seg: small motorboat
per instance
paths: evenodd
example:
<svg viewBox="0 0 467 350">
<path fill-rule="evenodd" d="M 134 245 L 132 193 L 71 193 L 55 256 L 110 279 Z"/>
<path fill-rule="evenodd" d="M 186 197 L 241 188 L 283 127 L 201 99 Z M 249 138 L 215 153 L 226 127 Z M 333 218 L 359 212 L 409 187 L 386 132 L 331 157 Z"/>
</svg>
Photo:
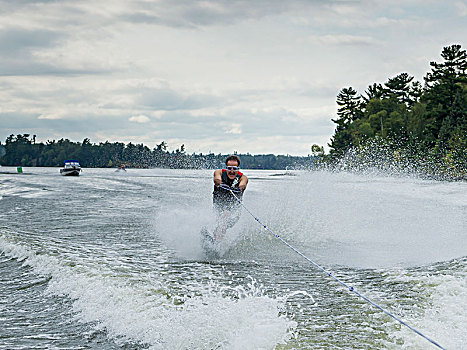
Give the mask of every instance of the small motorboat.
<svg viewBox="0 0 467 350">
<path fill-rule="evenodd" d="M 81 171 L 81 168 L 79 162 L 75 160 L 65 160 L 64 162 L 64 166 L 60 171 L 61 175 L 68 176 L 79 176 Z"/>
</svg>

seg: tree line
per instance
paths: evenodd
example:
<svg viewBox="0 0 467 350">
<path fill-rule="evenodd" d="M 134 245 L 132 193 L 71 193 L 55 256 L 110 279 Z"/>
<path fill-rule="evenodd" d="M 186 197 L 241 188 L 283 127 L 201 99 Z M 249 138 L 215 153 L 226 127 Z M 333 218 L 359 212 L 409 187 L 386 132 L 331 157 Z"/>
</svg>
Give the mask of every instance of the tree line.
<svg viewBox="0 0 467 350">
<path fill-rule="evenodd" d="M 123 166 L 137 168 L 217 168 L 222 166 L 226 155 L 212 153 L 208 154 L 187 154 L 184 144 L 170 152 L 167 143 L 163 141 L 152 149 L 143 144 L 138 144 L 117 142 L 111 143 L 107 141 L 96 144 L 91 143 L 90 139 L 86 138 L 81 142 L 74 142 L 67 139 L 54 140 L 43 143 L 36 143 L 36 135 L 24 134 L 12 135 L 8 136 L 4 144 L 0 146 L 0 164 L 8 166 L 45 166 L 54 167 L 63 165 L 64 160 L 71 159 L 78 160 L 83 167 L 93 167 L 102 168 Z M 282 169 L 302 167 L 308 167 L 313 164 L 313 157 L 299 157 L 295 156 L 267 154 L 263 155 L 239 154 L 242 168 L 255 169 Z"/>
<path fill-rule="evenodd" d="M 386 150 L 385 157 L 392 156 L 392 163 L 403 158 L 420 167 L 426 172 L 444 174 L 451 176 L 467 177 L 467 54 L 459 44 L 443 47 L 441 54 L 443 62 L 430 62 L 431 70 L 425 75 L 423 84 L 414 80 L 414 77 L 405 72 L 388 79 L 384 84 L 373 83 L 361 94 L 351 87 L 342 88 L 337 96 L 338 113 L 336 118 L 331 120 L 336 124 L 335 134 L 331 137 L 329 160 L 335 165 L 349 154 L 358 155 L 364 153 L 368 155 L 369 148 Z"/>
</svg>

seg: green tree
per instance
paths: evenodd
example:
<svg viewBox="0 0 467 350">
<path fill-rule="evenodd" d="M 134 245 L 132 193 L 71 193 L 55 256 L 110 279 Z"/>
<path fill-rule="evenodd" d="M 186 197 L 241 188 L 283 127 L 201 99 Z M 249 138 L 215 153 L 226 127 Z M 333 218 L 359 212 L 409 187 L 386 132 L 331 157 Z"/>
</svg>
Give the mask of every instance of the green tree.
<svg viewBox="0 0 467 350">
<path fill-rule="evenodd" d="M 443 141 L 450 137 L 455 126 L 462 121 L 458 119 L 465 118 L 465 114 L 456 112 L 464 109 L 465 101 L 465 86 L 467 83 L 467 55 L 466 51 L 461 49 L 461 45 L 452 45 L 443 48 L 441 55 L 444 61 L 440 63 L 434 62 L 430 62 L 431 70 L 425 77 L 425 82 L 427 87 L 426 91 L 421 100 L 426 104 L 426 116 L 427 120 L 426 129 L 424 130 L 425 140 L 428 146 L 433 146 L 441 135 Z M 443 134 L 439 134 L 444 123 Z M 454 105 L 457 99 L 457 106 Z"/>
<path fill-rule="evenodd" d="M 365 95 L 367 96 L 362 96 L 363 101 L 365 106 L 369 101 L 373 99 L 380 99 L 384 96 L 385 92 L 383 87 L 382 85 L 377 83 L 373 83 L 372 85 L 368 86 L 367 90 L 365 90 Z"/>
<path fill-rule="evenodd" d="M 341 89 L 337 96 L 337 103 L 339 107 L 337 113 L 338 119 L 331 119 L 337 126 L 335 132 L 329 144 L 331 156 L 335 158 L 342 156 L 348 148 L 349 149 L 352 145 L 352 132 L 350 128 L 350 124 L 362 116 L 362 97 L 351 87 Z"/>
<path fill-rule="evenodd" d="M 404 103 L 408 106 L 412 105 L 415 101 L 413 100 L 411 95 L 412 87 L 411 83 L 415 77 L 409 75 L 408 73 L 401 73 L 391 79 L 390 77 L 386 83 L 385 82 L 384 95 L 390 98 L 395 98 L 399 102 Z"/>
<path fill-rule="evenodd" d="M 337 112 L 338 118 L 332 121 L 338 124 L 348 124 L 357 119 L 361 115 L 362 99 L 360 95 L 358 95 L 357 91 L 351 87 L 347 87 L 349 88 L 344 88 L 338 93 L 337 98 L 337 103 L 339 107 Z"/>
</svg>

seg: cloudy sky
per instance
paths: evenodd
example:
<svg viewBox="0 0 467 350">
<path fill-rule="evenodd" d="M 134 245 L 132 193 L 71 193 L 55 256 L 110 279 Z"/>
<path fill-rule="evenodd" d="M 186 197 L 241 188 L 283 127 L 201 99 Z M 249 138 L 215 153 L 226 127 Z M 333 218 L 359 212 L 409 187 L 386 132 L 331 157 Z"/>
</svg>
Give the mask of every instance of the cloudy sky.
<svg viewBox="0 0 467 350">
<path fill-rule="evenodd" d="M 25 133 L 36 134 L 39 141 L 66 138 L 81 142 L 86 136 L 94 143 L 109 141 L 143 143 L 152 147 L 164 140 L 172 150 L 184 143 L 188 152 L 263 153 L 307 155 L 313 143 L 326 145 L 334 131 L 335 97 L 342 87 L 352 86 L 362 93 L 373 82 L 383 82 L 402 72 L 407 72 L 420 81 L 429 69 L 429 61 L 441 61 L 440 52 L 444 46 L 457 43 L 465 49 L 467 34 L 467 0 L 431 0 L 176 0 L 92 0 L 88 1 L 72 0 L 0 0 L 0 142 L 10 134 Z"/>
</svg>

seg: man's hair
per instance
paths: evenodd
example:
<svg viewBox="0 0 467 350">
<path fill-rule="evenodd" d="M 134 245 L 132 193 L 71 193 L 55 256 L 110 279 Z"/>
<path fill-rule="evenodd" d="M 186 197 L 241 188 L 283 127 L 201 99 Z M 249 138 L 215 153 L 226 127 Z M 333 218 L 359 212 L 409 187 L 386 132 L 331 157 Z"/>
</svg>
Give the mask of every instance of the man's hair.
<svg viewBox="0 0 467 350">
<path fill-rule="evenodd" d="M 235 160 L 233 161 L 237 161 L 239 167 L 240 165 L 240 158 L 236 155 L 231 155 L 226 158 L 225 163 L 227 166 L 228 161 Z"/>
</svg>

